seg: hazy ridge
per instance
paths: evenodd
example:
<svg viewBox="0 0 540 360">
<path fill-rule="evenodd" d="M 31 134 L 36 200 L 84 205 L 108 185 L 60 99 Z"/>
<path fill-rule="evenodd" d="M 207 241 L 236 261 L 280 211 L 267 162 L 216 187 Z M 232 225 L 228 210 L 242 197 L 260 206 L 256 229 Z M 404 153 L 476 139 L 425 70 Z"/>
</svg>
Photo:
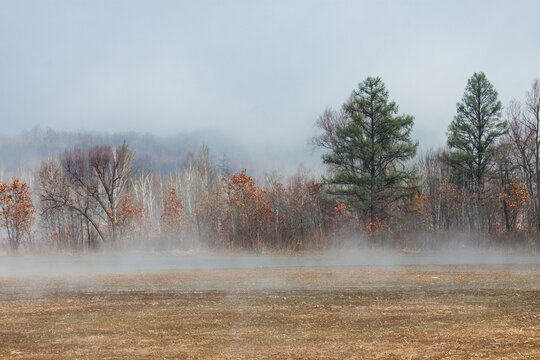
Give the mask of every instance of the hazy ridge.
<svg viewBox="0 0 540 360">
<path fill-rule="evenodd" d="M 282 176 L 292 173 L 302 165 L 317 172 L 320 167 L 320 151 L 314 151 L 307 141 L 292 145 L 261 143 L 257 146 L 248 148 L 241 145 L 233 139 L 215 131 L 180 132 L 166 137 L 162 137 L 149 133 L 141 133 L 130 131 L 115 133 L 79 131 L 80 132 L 60 131 L 35 127 L 33 129 L 14 136 L 0 134 L 0 179 L 32 172 L 38 168 L 42 160 L 62 154 L 67 149 L 78 147 L 85 149 L 96 144 L 118 146 L 125 141 L 135 153 L 134 164 L 135 168 L 145 168 L 161 174 L 167 174 L 181 166 L 190 153 L 195 153 L 204 145 L 208 146 L 213 159 L 218 166 L 231 172 L 247 169 L 249 173 L 260 177 L 266 172 L 277 170 Z"/>
</svg>

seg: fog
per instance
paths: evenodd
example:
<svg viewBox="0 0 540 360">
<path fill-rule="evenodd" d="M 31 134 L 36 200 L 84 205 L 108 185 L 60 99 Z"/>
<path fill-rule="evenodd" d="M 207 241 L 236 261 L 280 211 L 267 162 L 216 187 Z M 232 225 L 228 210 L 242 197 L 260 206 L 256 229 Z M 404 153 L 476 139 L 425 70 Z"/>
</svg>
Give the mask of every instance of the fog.
<svg viewBox="0 0 540 360">
<path fill-rule="evenodd" d="M 261 1 L 214 2 L 159 1 L 150 5 L 143 1 L 0 1 L 0 122 L 4 133 L 15 135 L 36 125 L 57 129 L 111 132 L 135 131 L 166 136 L 180 132 L 215 131 L 247 147 L 290 148 L 313 134 L 312 124 L 327 106 L 340 107 L 358 83 L 368 76 L 381 76 L 402 112 L 416 116 L 415 136 L 423 146 L 434 147 L 444 143 L 446 129 L 455 113 L 455 103 L 461 98 L 467 79 L 473 72 L 484 71 L 497 89 L 503 102 L 521 97 L 539 73 L 540 52 L 538 15 L 540 7 L 539 1 L 462 1 L 445 3 L 425 1 L 307 1 Z"/>
<path fill-rule="evenodd" d="M 338 250 L 296 255 L 277 254 L 223 253 L 200 251 L 172 251 L 166 252 L 144 251 L 133 251 L 125 253 L 93 254 L 84 255 L 22 256 L 15 257 L 5 256 L 0 257 L 0 277 L 53 276 L 78 276 L 112 274 L 152 273 L 161 272 L 176 272 L 196 270 L 234 270 L 288 268 L 302 268 L 369 267 L 445 265 L 489 265 L 540 264 L 540 256 L 521 253 L 482 251 L 463 251 L 408 253 L 381 250 Z"/>
<path fill-rule="evenodd" d="M 262 179 L 264 174 L 274 171 L 284 176 L 292 174 L 301 166 L 310 169 L 313 174 L 322 173 L 321 151 L 313 148 L 306 139 L 301 138 L 296 144 L 292 143 L 278 147 L 271 147 L 265 144 L 254 145 L 248 148 L 244 144 L 235 142 L 232 138 L 214 131 L 180 132 L 166 136 L 158 136 L 153 134 L 128 131 L 114 133 L 90 131 L 63 131 L 36 126 L 15 136 L 0 135 L 0 181 L 8 179 L 11 175 L 31 178 L 30 174 L 38 168 L 42 161 L 63 154 L 65 150 L 80 147 L 84 149 L 97 144 L 118 146 L 126 141 L 134 152 L 134 167 L 140 169 L 150 169 L 157 173 L 167 174 L 181 167 L 189 153 L 196 153 L 204 146 L 208 146 L 212 159 L 220 168 L 231 172 L 244 170 Z"/>
<path fill-rule="evenodd" d="M 134 152 L 135 169 L 147 168 L 165 176 L 180 167 L 190 153 L 196 153 L 204 143 L 209 146 L 215 166 L 231 172 L 245 170 L 262 181 L 264 173 L 274 170 L 285 179 L 303 164 L 315 179 L 322 171 L 321 153 L 313 150 L 307 141 L 315 132 L 313 124 L 326 107 L 339 109 L 359 82 L 370 76 L 381 76 L 400 112 L 415 116 L 414 137 L 423 149 L 445 145 L 445 132 L 456 111 L 455 103 L 461 98 L 468 78 L 475 72 L 485 71 L 505 106 L 511 98 L 522 98 L 534 79 L 540 76 L 539 2 L 523 0 L 434 3 L 430 1 L 339 1 L 335 2 L 289 1 L 187 2 L 159 1 L 151 6 L 143 1 L 98 1 L 94 2 L 52 1 L 0 2 L 0 124 L 0 181 L 17 174 L 31 183 L 34 171 L 43 159 L 54 157 L 75 146 L 86 148 L 94 144 L 118 145 L 127 141 Z M 76 255 L 0 257 L 0 276 L 69 275 L 200 270 L 205 269 L 413 265 L 538 263 L 538 257 L 500 252 L 459 251 L 407 254 L 394 251 L 342 251 L 297 256 L 195 252 L 139 252 Z M 158 222 L 160 214 L 154 210 L 153 218 Z"/>
<path fill-rule="evenodd" d="M 205 0 L 201 1 L 145 0 L 0 0 L 0 323 L 0 358 L 394 358 L 468 356 L 496 357 L 537 354 L 540 271 L 540 197 L 538 155 L 538 97 L 540 81 L 540 0 L 403 0 Z M 476 98 L 469 135 L 456 124 L 469 109 L 458 102 Z M 454 127 L 463 134 L 456 142 L 475 140 L 470 152 L 452 145 Z M 511 120 L 511 134 L 506 137 L 502 120 Z"/>
</svg>

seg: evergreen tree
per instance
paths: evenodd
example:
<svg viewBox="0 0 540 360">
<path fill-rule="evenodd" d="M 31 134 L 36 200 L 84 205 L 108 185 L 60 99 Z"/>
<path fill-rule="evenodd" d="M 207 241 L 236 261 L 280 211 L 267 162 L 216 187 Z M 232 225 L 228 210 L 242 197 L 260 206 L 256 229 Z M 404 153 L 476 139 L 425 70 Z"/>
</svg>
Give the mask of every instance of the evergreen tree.
<svg viewBox="0 0 540 360">
<path fill-rule="evenodd" d="M 411 194 L 412 187 L 410 185 L 415 176 L 413 171 L 406 169 L 405 162 L 415 156 L 418 143 L 410 139 L 414 118 L 409 115 L 398 115 L 398 104 L 388 100 L 388 92 L 380 77 L 368 77 L 364 82 L 360 83 L 357 90 L 353 91 L 350 99 L 343 107 L 345 119 L 336 125 L 330 137 L 330 153 L 323 155 L 323 161 L 330 166 L 331 176 L 325 180 L 330 185 L 328 193 L 341 196 L 353 207 L 372 222 L 388 216 L 390 206 L 397 201 Z"/>
<path fill-rule="evenodd" d="M 476 195 L 479 221 L 483 221 L 483 217 L 481 209 L 484 197 L 484 186 L 485 178 L 494 157 L 496 148 L 496 140 L 507 132 L 507 123 L 501 117 L 502 104 L 498 99 L 498 93 L 483 72 L 476 73 L 469 79 L 461 102 L 457 102 L 457 114 L 448 129 L 448 144 L 450 151 L 445 157 L 446 161 L 461 174 L 471 184 L 470 188 Z"/>
</svg>

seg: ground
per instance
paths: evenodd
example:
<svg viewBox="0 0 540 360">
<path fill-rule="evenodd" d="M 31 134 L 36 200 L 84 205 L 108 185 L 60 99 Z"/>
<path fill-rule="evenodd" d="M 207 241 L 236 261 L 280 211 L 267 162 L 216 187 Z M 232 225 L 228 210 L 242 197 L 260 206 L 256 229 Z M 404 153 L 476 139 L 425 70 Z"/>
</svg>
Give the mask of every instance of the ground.
<svg viewBox="0 0 540 360">
<path fill-rule="evenodd" d="M 484 266 L 445 266 L 298 268 L 196 271 L 112 275 L 16 277 L 0 278 L 0 358 L 13 359 L 345 359 L 536 359 L 540 358 L 540 265 Z"/>
</svg>

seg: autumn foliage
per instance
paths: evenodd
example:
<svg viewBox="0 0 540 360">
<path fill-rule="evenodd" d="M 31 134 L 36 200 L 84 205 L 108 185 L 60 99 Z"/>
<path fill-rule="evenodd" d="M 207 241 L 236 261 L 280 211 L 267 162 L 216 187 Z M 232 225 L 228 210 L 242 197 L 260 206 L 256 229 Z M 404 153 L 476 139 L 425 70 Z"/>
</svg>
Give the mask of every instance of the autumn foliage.
<svg viewBox="0 0 540 360">
<path fill-rule="evenodd" d="M 163 211 L 161 215 L 161 229 L 164 234 L 170 239 L 168 240 L 178 239 L 179 236 L 182 229 L 182 221 L 183 207 L 181 199 L 178 196 L 176 190 L 173 186 L 169 186 L 168 195 L 163 201 Z"/>
<path fill-rule="evenodd" d="M 507 226 L 508 230 L 510 230 L 521 225 L 520 217 L 525 207 L 530 201 L 530 195 L 528 191 L 524 185 L 521 185 L 512 179 L 509 183 L 507 188 L 505 192 L 500 195 L 502 201 L 504 205 L 504 211 L 507 222 Z"/>
<path fill-rule="evenodd" d="M 440 152 L 431 152 L 423 155 L 419 161 L 419 175 L 410 185 L 414 190 L 381 209 L 380 215 L 368 216 L 352 197 L 329 192 L 322 178 L 315 178 L 302 168 L 286 179 L 275 173 L 257 177 L 245 170 L 233 172 L 218 168 L 205 148 L 198 155 L 190 154 L 177 170 L 165 176 L 146 169 L 134 170 L 128 145 L 117 148 L 97 146 L 84 150 L 76 148 L 55 159 L 44 161 L 35 175 L 35 190 L 39 213 L 37 232 L 31 233 L 35 214 L 28 184 L 18 179 L 0 185 L 0 225 L 11 249 L 15 250 L 32 238 L 59 250 L 85 251 L 109 244 L 150 247 L 157 246 L 187 247 L 198 246 L 236 250 L 260 251 L 321 249 L 348 244 L 354 245 L 419 247 L 444 245 L 445 239 L 456 238 L 455 234 L 472 234 L 486 245 L 491 238 L 505 241 L 515 234 L 526 245 L 536 236 L 536 191 L 530 176 L 512 166 L 504 167 L 509 156 L 500 156 L 501 163 L 494 164 L 480 200 L 475 195 L 476 185 L 466 175 L 444 163 Z"/>
<path fill-rule="evenodd" d="M 243 171 L 233 175 L 229 178 L 224 178 L 222 188 L 225 195 L 225 201 L 226 207 L 223 219 L 224 229 L 224 234 L 230 239 L 230 247 L 257 248 L 261 247 L 261 234 L 265 233 L 275 218 L 275 214 L 273 210 L 267 202 L 268 192 L 258 186 L 253 178 Z"/>
<path fill-rule="evenodd" d="M 145 228 L 145 222 L 144 209 L 142 205 L 135 205 L 133 202 L 132 197 L 129 193 L 124 195 L 124 196 L 116 216 L 116 223 L 120 232 L 120 237 L 125 240 L 127 237 L 134 238 L 142 236 Z"/>
<path fill-rule="evenodd" d="M 16 178 L 14 178 L 11 183 L 0 183 L 0 226 L 7 231 L 10 247 L 15 252 L 24 240 L 30 240 L 33 223 L 35 219 L 34 214 L 35 211 L 27 183 Z"/>
</svg>

